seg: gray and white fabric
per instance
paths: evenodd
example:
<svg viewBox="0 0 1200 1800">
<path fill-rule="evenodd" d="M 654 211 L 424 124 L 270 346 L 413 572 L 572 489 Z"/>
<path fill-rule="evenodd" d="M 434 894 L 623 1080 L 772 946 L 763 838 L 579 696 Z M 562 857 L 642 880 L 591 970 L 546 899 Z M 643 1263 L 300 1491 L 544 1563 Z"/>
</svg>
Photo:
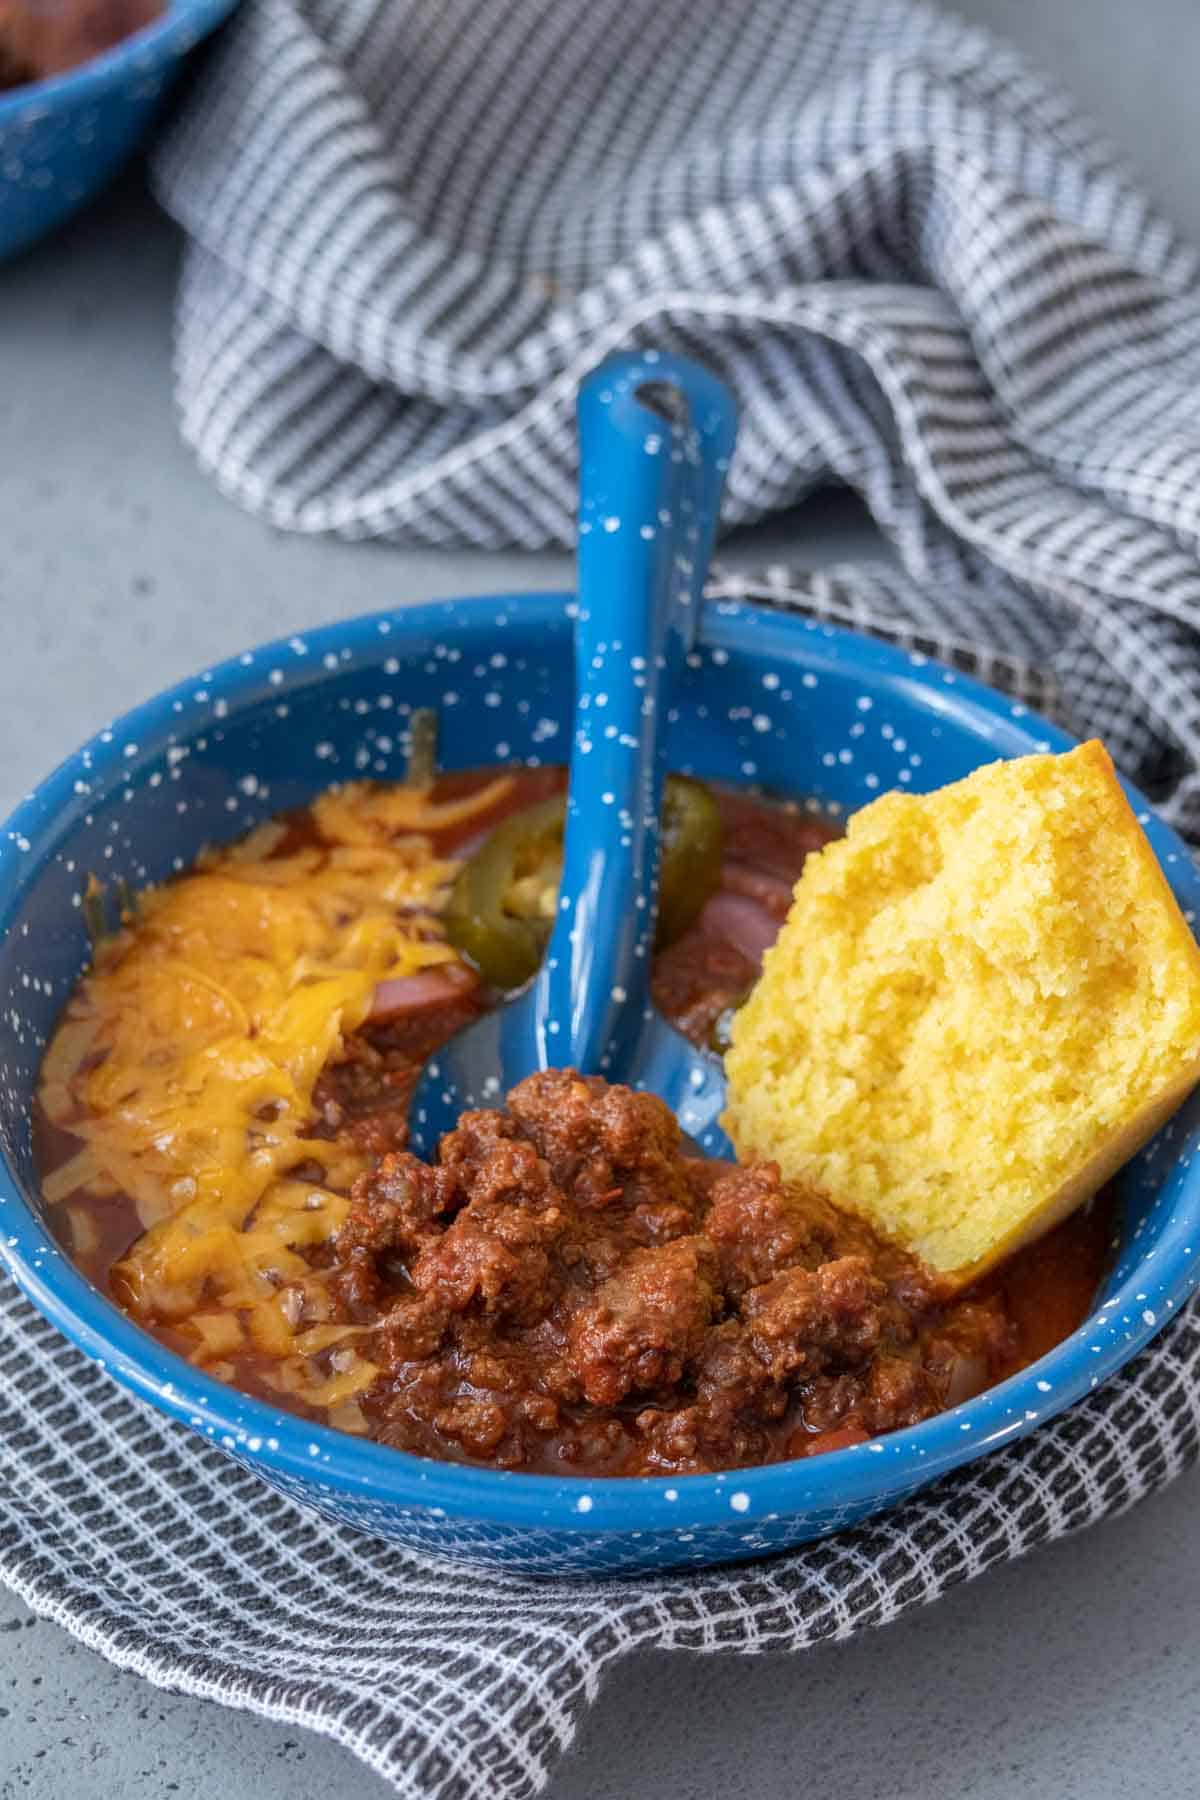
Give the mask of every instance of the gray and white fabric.
<svg viewBox="0 0 1200 1800">
<path fill-rule="evenodd" d="M 573 537 L 573 392 L 580 375 L 609 349 L 633 343 L 691 350 L 724 374 L 739 393 L 743 425 L 726 501 L 728 524 L 758 520 L 833 477 L 860 492 L 897 552 L 902 575 L 843 570 L 830 591 L 859 623 L 1036 670 L 1055 710 L 1108 743 L 1181 828 L 1200 837 L 1200 306 L 1196 259 L 1059 92 L 986 34 L 904 0 L 339 0 L 249 0 L 156 163 L 159 194 L 189 235 L 178 317 L 178 391 L 184 435 L 229 495 L 282 528 L 425 544 L 564 545 Z"/>
<path fill-rule="evenodd" d="M 168 1686 L 332 1735 L 389 1780 L 403 1800 L 523 1800 L 544 1785 L 613 1662 L 637 1648 L 753 1653 L 800 1649 L 890 1621 L 990 1567 L 1129 1505 L 1174 1477 L 1195 1458 L 1200 1437 L 1200 1302 L 1194 1302 L 1136 1362 L 1058 1420 L 957 1474 L 875 1523 L 756 1565 L 654 1578 L 554 1582 L 448 1565 L 339 1529 L 270 1490 L 208 1443 L 130 1399 L 39 1319 L 0 1276 L 0 1576 L 40 1611 L 121 1666 Z"/>
<path fill-rule="evenodd" d="M 895 566 L 716 578 L 716 589 L 799 606 L 939 655 L 1103 735 L 1177 822 L 1200 837 L 1200 319 L 1195 260 L 1062 96 L 984 34 L 897 0 L 247 0 L 157 157 L 158 190 L 189 236 L 178 318 L 178 394 L 185 436 L 227 493 L 281 528 L 428 544 L 565 545 L 573 533 L 573 390 L 581 373 L 614 346 L 660 344 L 702 355 L 737 387 L 744 420 L 728 498 L 728 523 L 755 521 L 833 477 L 861 493 L 895 550 Z M 160 1682 L 332 1734 L 414 1800 L 516 1800 L 542 1786 L 611 1662 L 636 1647 L 750 1651 L 798 1648 L 889 1620 L 998 1562 L 1133 1503 L 1193 1460 L 1200 1442 L 1200 1310 L 1194 1304 L 1122 1375 L 1064 1416 L 873 1524 L 758 1566 L 653 1579 L 557 1584 L 454 1569 L 331 1527 L 242 1474 L 213 1449 L 128 1399 L 0 1286 L 0 1578 L 105 1655 Z"/>
</svg>

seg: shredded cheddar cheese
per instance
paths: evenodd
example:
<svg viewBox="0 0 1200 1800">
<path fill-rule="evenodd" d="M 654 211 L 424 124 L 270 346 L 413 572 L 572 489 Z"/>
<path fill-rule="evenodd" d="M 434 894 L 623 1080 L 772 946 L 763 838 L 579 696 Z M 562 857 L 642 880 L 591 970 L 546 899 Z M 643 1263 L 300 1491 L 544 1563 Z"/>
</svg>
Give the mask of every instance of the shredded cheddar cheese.
<svg viewBox="0 0 1200 1800">
<path fill-rule="evenodd" d="M 496 806 L 513 788 L 512 776 L 498 776 L 483 789 L 457 800 L 434 801 L 426 789 L 408 786 L 375 786 L 360 782 L 329 789 L 313 802 L 312 814 L 322 837 L 328 841 L 344 844 L 373 844 L 389 840 L 401 832 L 426 833 L 453 828 Z"/>
<path fill-rule="evenodd" d="M 136 1316 L 176 1327 L 198 1360 L 224 1374 L 240 1350 L 275 1358 L 268 1381 L 353 1427 L 353 1397 L 372 1381 L 375 1369 L 351 1347 L 358 1328 L 330 1324 L 327 1292 L 303 1253 L 330 1237 L 346 1214 L 346 1191 L 369 1160 L 358 1148 L 311 1137 L 316 1079 L 370 1012 L 376 985 L 455 959 L 436 919 L 458 865 L 434 855 L 430 835 L 495 806 L 509 782 L 505 778 L 463 799 L 439 804 L 425 790 L 354 783 L 322 795 L 310 813 L 320 840 L 287 851 L 287 827 L 272 821 L 231 849 L 203 854 L 192 874 L 141 896 L 136 918 L 101 946 L 46 1056 L 40 1097 L 50 1118 L 82 1141 L 78 1152 L 43 1184 L 50 1205 L 81 1195 L 129 1194 L 146 1229 L 115 1271 L 122 1297 Z"/>
</svg>

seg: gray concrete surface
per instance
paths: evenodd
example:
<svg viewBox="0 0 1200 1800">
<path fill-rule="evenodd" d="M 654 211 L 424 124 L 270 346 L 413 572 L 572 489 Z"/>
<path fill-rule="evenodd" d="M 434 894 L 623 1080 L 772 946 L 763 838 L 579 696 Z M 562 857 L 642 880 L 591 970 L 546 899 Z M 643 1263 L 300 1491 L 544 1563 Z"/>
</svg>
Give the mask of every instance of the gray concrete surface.
<svg viewBox="0 0 1200 1800">
<path fill-rule="evenodd" d="M 997 1573 L 885 1631 L 806 1656 L 745 1661 L 654 1656 L 631 1659 L 613 1675 L 550 1789 L 550 1799 L 779 1800 L 805 1790 L 841 1800 L 1114 1800 L 1132 1790 L 1180 1800 L 1200 1792 L 1194 1725 L 1200 1693 L 1200 1471 L 1130 1515 Z M 198 476 L 174 434 L 169 395 L 170 299 L 177 243 L 133 179 L 62 237 L 0 273 L 0 809 L 103 719 L 161 685 L 259 638 L 408 597 L 563 584 L 570 566 L 562 556 L 406 553 L 280 538 L 232 509 Z M 0 1800 L 318 1800 L 382 1800 L 385 1787 L 334 1746 L 291 1730 L 156 1691 L 107 1665 L 0 1591 Z M 1200 240 L 1194 84 L 1200 61 L 1199 0 L 962 0 L 959 11 L 1003 30 L 1067 80 L 1126 149 L 1177 221 Z M 731 550 L 737 560 L 761 560 L 780 547 L 815 561 L 866 545 L 870 531 L 844 497 L 824 497 Z"/>
</svg>

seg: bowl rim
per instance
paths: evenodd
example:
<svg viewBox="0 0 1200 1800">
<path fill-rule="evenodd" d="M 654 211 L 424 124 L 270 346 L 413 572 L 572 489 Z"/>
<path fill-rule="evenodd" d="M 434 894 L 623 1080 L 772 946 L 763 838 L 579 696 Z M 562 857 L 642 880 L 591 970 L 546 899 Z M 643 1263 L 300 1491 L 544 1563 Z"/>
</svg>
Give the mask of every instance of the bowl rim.
<svg viewBox="0 0 1200 1800">
<path fill-rule="evenodd" d="M 426 1459 L 304 1420 L 205 1375 L 124 1315 L 76 1270 L 25 1199 L 6 1153 L 0 1157 L 0 1261 L 44 1317 L 125 1388 L 292 1489 L 319 1486 L 341 1496 L 442 1517 L 594 1533 L 670 1533 L 731 1524 L 754 1525 L 807 1512 L 850 1516 L 888 1504 L 970 1460 L 1024 1435 L 1095 1389 L 1142 1349 L 1181 1307 L 1200 1281 L 1200 1167 L 1195 1168 L 1150 1257 L 1132 1263 L 1119 1288 L 1049 1355 L 968 1402 L 906 1430 L 819 1456 L 709 1474 L 587 1478 L 511 1471 Z M 126 745 L 147 747 L 202 730 L 217 691 L 230 708 L 326 678 L 323 657 L 337 651 L 339 673 L 395 654 L 406 639 L 453 627 L 492 631 L 505 622 L 535 629 L 565 626 L 573 596 L 561 591 L 426 602 L 357 617 L 256 646 L 154 695 L 124 714 L 51 772 L 0 825 L 0 932 L 6 931 L 25 890 L 72 821 L 113 781 L 129 777 Z M 1077 741 L 1024 706 L 931 658 L 822 622 L 737 601 L 708 601 L 703 608 L 700 640 L 708 649 L 755 650 L 793 660 L 801 643 L 808 666 L 853 674 L 904 701 L 930 705 L 1002 750 L 1068 749 Z M 1185 845 L 1126 782 L 1159 857 L 1171 856 L 1176 897 L 1200 912 L 1200 876 Z M 91 792 L 77 795 L 81 771 Z"/>
<path fill-rule="evenodd" d="M 168 0 L 162 14 L 107 49 L 68 70 L 0 93 L 0 127 L 27 114 L 30 123 L 57 110 L 60 104 L 83 101 L 116 85 L 127 71 L 150 73 L 172 54 L 183 55 L 206 36 L 233 10 L 239 0 Z"/>
</svg>

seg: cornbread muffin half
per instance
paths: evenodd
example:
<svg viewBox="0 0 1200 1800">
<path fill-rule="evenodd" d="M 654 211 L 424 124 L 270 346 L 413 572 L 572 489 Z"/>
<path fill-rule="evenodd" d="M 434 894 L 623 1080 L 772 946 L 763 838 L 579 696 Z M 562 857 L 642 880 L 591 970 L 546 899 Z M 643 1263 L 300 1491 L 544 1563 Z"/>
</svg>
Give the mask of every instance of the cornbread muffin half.
<svg viewBox="0 0 1200 1800">
<path fill-rule="evenodd" d="M 1095 1191 L 1146 1141 L 1200 1078 L 1200 952 L 1099 741 L 1068 752 L 995 763 L 929 796 L 890 793 L 852 817 L 846 836 L 807 860 L 779 940 L 766 955 L 762 977 L 733 1024 L 726 1126 L 740 1155 L 777 1159 L 785 1176 L 815 1183 L 959 1284 L 1051 1227 Z"/>
</svg>

